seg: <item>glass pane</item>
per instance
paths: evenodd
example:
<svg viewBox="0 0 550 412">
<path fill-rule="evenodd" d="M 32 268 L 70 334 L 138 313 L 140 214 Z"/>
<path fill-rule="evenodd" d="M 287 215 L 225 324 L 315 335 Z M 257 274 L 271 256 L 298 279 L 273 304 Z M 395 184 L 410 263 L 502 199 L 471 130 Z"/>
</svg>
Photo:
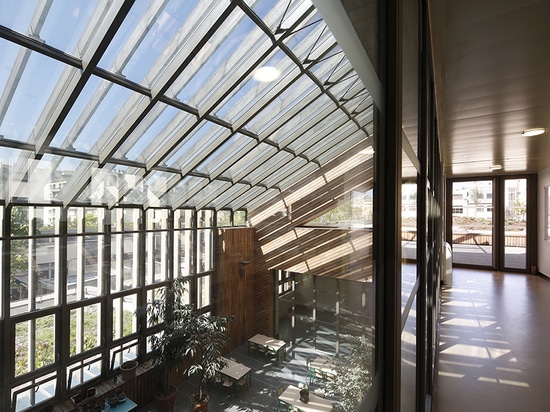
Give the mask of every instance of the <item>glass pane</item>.
<svg viewBox="0 0 550 412">
<path fill-rule="evenodd" d="M 90 235 L 88 236 L 72 236 L 67 238 L 67 300 L 72 301 L 90 298 L 101 295 L 103 282 L 101 274 L 103 257 L 103 249 L 104 235 Z"/>
<path fill-rule="evenodd" d="M 37 125 L 43 122 L 43 111 L 51 107 L 58 95 L 57 90 L 58 84 L 63 78 L 62 73 L 77 73 L 77 68 L 68 68 L 63 64 L 52 59 L 0 39 L 0 53 L 2 57 L 0 64 L 0 93 L 4 112 L 0 118 L 0 134 L 6 138 L 23 142 L 34 143 L 41 130 Z M 47 77 L 44 73 L 48 73 Z"/>
<path fill-rule="evenodd" d="M 213 259 L 214 255 L 213 244 L 213 239 L 214 231 L 211 229 L 205 229 L 201 230 L 197 230 L 197 273 L 213 270 Z"/>
<path fill-rule="evenodd" d="M 137 294 L 132 294 L 122 297 L 113 299 L 113 310 L 112 314 L 113 326 L 113 340 L 115 340 L 127 336 L 136 332 L 137 330 L 137 320 L 134 314 L 137 309 Z"/>
<path fill-rule="evenodd" d="M 15 339 L 14 352 L 15 364 L 15 377 L 41 368 L 55 363 L 55 316 L 53 314 L 22 322 L 15 323 Z"/>
<path fill-rule="evenodd" d="M 223 227 L 232 226 L 232 221 L 231 216 L 232 218 L 231 211 L 229 210 L 219 210 L 216 215 L 217 219 L 217 227 Z"/>
<path fill-rule="evenodd" d="M 126 234 L 115 234 L 111 236 L 111 292 L 125 290 L 136 287 L 139 284 L 138 280 L 139 258 L 139 233 L 130 233 Z"/>
<path fill-rule="evenodd" d="M 72 356 L 100 346 L 101 344 L 101 303 L 94 304 L 73 309 L 70 312 L 70 355 Z"/>
<path fill-rule="evenodd" d="M 194 266 L 194 244 L 193 240 L 194 236 L 194 231 L 187 230 L 187 231 L 174 232 L 174 278 L 189 276 L 195 273 Z"/>
<path fill-rule="evenodd" d="M 245 226 L 246 224 L 246 218 L 247 216 L 246 211 L 238 210 L 234 212 L 234 226 Z"/>
<path fill-rule="evenodd" d="M 146 234 L 146 246 L 145 250 L 146 266 L 145 268 L 146 272 L 145 280 L 147 285 L 163 281 L 168 278 L 168 231 L 161 231 L 159 232 L 151 232 Z"/>
<path fill-rule="evenodd" d="M 77 387 L 89 381 L 97 378 L 101 376 L 102 368 L 102 362 L 100 354 L 69 365 L 67 368 L 67 374 L 69 382 L 68 388 L 71 389 Z"/>
<path fill-rule="evenodd" d="M 452 197 L 452 239 L 453 263 L 486 266 L 493 267 L 493 255 L 492 251 L 493 241 L 493 180 L 488 180 L 475 181 L 453 182 Z"/>
<path fill-rule="evenodd" d="M 505 225 L 504 229 L 505 237 L 505 243 L 504 266 L 507 268 L 522 269 L 526 269 L 526 250 L 527 228 L 527 183 L 526 179 L 505 179 L 505 186 L 504 213 Z"/>
<path fill-rule="evenodd" d="M 32 406 L 38 405 L 54 398 L 57 392 L 57 387 L 58 379 L 57 372 L 53 372 L 42 376 L 33 383 L 31 382 L 26 382 L 22 385 L 12 389 L 12 399 L 14 399 L 15 403 L 14 407 L 16 412 L 29 410 Z"/>
<path fill-rule="evenodd" d="M 194 226 L 194 217 L 195 213 L 194 210 L 188 209 L 178 209 L 173 213 L 175 214 L 174 221 L 174 225 L 176 229 L 193 228 Z"/>
<path fill-rule="evenodd" d="M 212 275 L 208 275 L 204 276 L 198 278 L 197 299 L 197 308 L 199 309 L 207 306 L 212 303 L 211 289 Z"/>
</svg>

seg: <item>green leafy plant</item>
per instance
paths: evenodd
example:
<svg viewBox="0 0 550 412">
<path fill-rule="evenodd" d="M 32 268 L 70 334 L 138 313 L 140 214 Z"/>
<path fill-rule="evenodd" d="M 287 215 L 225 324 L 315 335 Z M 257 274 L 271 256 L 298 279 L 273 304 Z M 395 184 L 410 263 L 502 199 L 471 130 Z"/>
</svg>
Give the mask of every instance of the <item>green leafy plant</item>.
<svg viewBox="0 0 550 412">
<path fill-rule="evenodd" d="M 350 350 L 349 354 L 337 356 L 334 360 L 334 368 L 336 372 L 333 380 L 326 381 L 324 388 L 326 394 L 334 397 L 339 400 L 334 406 L 334 411 L 358 412 L 372 384 L 372 346 L 365 338 L 348 335 L 344 335 L 341 339 L 350 344 Z"/>
<path fill-rule="evenodd" d="M 217 316 L 202 314 L 195 309 L 194 305 L 185 303 L 185 279 L 177 279 L 168 287 L 160 290 L 159 294 L 153 302 L 149 302 L 145 308 L 137 312 L 147 316 L 149 327 L 158 326 L 159 332 L 151 336 L 152 358 L 156 373 L 157 391 L 164 395 L 168 395 L 169 389 L 166 370 L 175 369 L 184 376 L 199 375 L 199 393 L 197 399 L 201 401 L 206 398 L 203 388 L 204 382 L 215 377 L 217 371 L 223 368 L 226 364 L 221 355 L 223 348 L 228 344 L 227 325 L 231 317 Z"/>
</svg>

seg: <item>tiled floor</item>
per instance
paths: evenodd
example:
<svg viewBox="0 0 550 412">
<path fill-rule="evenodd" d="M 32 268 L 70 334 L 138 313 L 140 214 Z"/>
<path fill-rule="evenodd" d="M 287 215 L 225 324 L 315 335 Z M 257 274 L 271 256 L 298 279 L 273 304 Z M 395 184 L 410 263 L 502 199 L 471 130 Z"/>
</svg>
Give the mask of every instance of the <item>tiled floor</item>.
<svg viewBox="0 0 550 412">
<path fill-rule="evenodd" d="M 454 268 L 451 288 L 442 291 L 442 297 L 439 352 L 436 367 L 435 389 L 432 412 L 478 412 L 507 411 L 550 412 L 550 281 L 534 275 L 497 273 L 459 269 Z"/>
</svg>

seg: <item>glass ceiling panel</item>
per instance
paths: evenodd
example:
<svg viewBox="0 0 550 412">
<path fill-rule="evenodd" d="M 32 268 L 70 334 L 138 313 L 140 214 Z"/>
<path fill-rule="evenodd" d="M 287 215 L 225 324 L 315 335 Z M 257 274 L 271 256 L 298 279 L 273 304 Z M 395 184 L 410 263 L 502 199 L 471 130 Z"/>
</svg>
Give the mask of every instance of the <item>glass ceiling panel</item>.
<svg viewBox="0 0 550 412">
<path fill-rule="evenodd" d="M 90 0 L 71 0 L 70 2 L 64 1 L 42 2 L 34 1 L 4 1 L 0 3 L 0 24 L 20 33 L 42 39 L 47 44 L 70 54 L 78 52 L 77 43 L 91 18 L 99 2 Z M 101 9 L 107 8 L 106 3 L 102 2 Z M 59 30 L 60 26 L 64 30 Z"/>
<path fill-rule="evenodd" d="M 258 186 L 259 187 L 250 187 L 249 189 L 229 203 L 225 204 L 225 207 L 230 208 L 234 210 L 245 208 L 245 209 L 249 206 L 250 202 L 255 199 L 266 191 L 266 189 Z"/>
<path fill-rule="evenodd" d="M 313 92 L 311 97 L 317 97 L 308 104 L 307 97 L 304 97 L 305 107 L 290 119 L 286 118 L 279 119 L 282 124 L 275 123 L 270 129 L 274 131 L 269 135 L 269 139 L 275 142 L 281 147 L 285 147 L 294 141 L 303 139 L 302 135 L 305 129 L 313 126 L 313 122 L 319 120 L 317 117 L 318 113 L 322 113 L 328 110 L 333 110 L 337 107 L 332 100 L 325 95 L 321 95 L 313 96 Z"/>
<path fill-rule="evenodd" d="M 231 123 L 235 124 L 239 127 L 264 105 L 271 100 L 300 75 L 300 70 L 292 60 L 282 51 L 276 50 L 259 65 L 262 67 L 271 67 L 276 69 L 279 74 L 276 81 L 265 81 L 256 79 L 253 72 L 248 78 L 239 85 L 234 88 L 233 92 L 228 95 L 214 111 L 215 115 Z"/>
<path fill-rule="evenodd" d="M 176 82 L 176 85 L 185 85 L 178 95 L 178 99 L 195 107 L 202 108 L 202 112 L 208 112 L 212 106 L 216 102 L 237 85 L 240 78 L 272 47 L 272 40 L 238 8 L 229 17 L 229 22 L 224 23 L 222 27 L 212 38 L 197 55 L 192 63 L 193 73 L 190 66 Z M 231 31 L 227 32 L 227 27 L 232 27 Z"/>
<path fill-rule="evenodd" d="M 322 82 L 328 86 L 348 76 L 352 75 L 353 69 L 347 57 L 342 53 L 334 53 L 309 68 L 312 74 Z M 338 45 L 338 50 L 341 50 Z"/>
<path fill-rule="evenodd" d="M 196 193 L 190 200 L 185 203 L 185 206 L 192 207 L 197 209 L 201 209 L 206 207 L 209 202 L 231 187 L 232 183 L 224 181 L 217 180 L 213 180 L 206 186 Z"/>
<path fill-rule="evenodd" d="M 150 173 L 141 181 L 139 186 L 133 188 L 126 194 L 121 203 L 134 204 L 147 204 L 151 206 L 165 206 L 165 201 L 161 199 L 167 191 L 168 191 L 182 179 L 181 174 L 177 173 L 164 172 L 160 171 L 155 171 Z"/>
<path fill-rule="evenodd" d="M 281 191 L 286 190 L 296 184 L 303 179 L 312 173 L 316 172 L 319 168 L 318 164 L 312 163 L 308 163 L 303 167 L 293 173 L 288 175 L 285 179 L 279 182 L 278 186 Z"/>
<path fill-rule="evenodd" d="M 272 33 L 277 33 L 279 28 L 285 30 L 291 27 L 312 5 L 311 0 L 300 1 L 302 0 L 295 0 L 275 2 L 271 0 L 247 0 L 245 1 L 266 24 L 271 29 Z"/>
<path fill-rule="evenodd" d="M 234 181 L 238 181 L 240 180 L 254 169 L 264 164 L 278 152 L 277 148 L 267 144 L 261 144 L 251 150 L 235 164 L 231 166 L 228 172 L 222 174 L 223 177 L 230 178 Z"/>
<path fill-rule="evenodd" d="M 150 2 L 142 1 L 135 2 L 129 15 L 98 65 L 115 73 L 121 73 L 129 79 L 149 87 L 153 86 L 165 72 L 172 73 L 192 51 L 230 2 L 226 0 L 210 2 L 208 9 L 198 0 L 162 0 Z"/>
<path fill-rule="evenodd" d="M 0 102 L 0 134 L 6 138 L 23 142 L 35 142 L 35 126 L 56 86 L 65 65 L 39 54 L 0 39 L 0 85 L 1 89 Z M 48 76 L 43 75 L 48 72 Z"/>
<path fill-rule="evenodd" d="M 219 209 L 224 208 L 231 204 L 232 201 L 251 189 L 250 185 L 240 184 L 238 183 L 226 188 L 214 198 L 210 198 L 208 203 L 204 207 L 211 208 L 215 208 Z"/>
<path fill-rule="evenodd" d="M 349 120 L 347 116 L 340 110 L 336 110 L 336 106 L 332 107 L 329 106 L 323 111 L 318 112 L 314 118 L 306 125 L 308 129 L 301 134 L 300 137 L 289 144 L 288 148 L 298 154 L 300 154 L 330 133 Z"/>
<path fill-rule="evenodd" d="M 198 163 L 204 159 L 211 151 L 216 149 L 220 145 L 229 137 L 231 133 L 229 129 L 218 125 L 208 121 L 203 121 L 199 127 L 191 133 L 179 147 L 174 154 L 167 159 L 166 164 L 169 167 L 181 169 L 184 174 L 194 169 Z"/>
<path fill-rule="evenodd" d="M 115 157 L 144 162 L 149 162 L 155 154 L 156 154 L 167 145 L 184 135 L 197 121 L 196 116 L 159 102 L 154 106 L 121 146 L 116 153 Z"/>
<path fill-rule="evenodd" d="M 310 79 L 306 76 L 302 76 L 288 88 L 248 123 L 247 128 L 252 131 L 259 134 L 280 119 L 284 119 L 289 111 L 294 108 L 299 109 L 307 105 L 308 100 L 306 96 L 311 93 L 314 97 L 318 92 L 318 86 Z"/>
<path fill-rule="evenodd" d="M 307 160 L 299 157 L 291 160 L 285 164 L 285 167 L 277 169 L 265 177 L 262 183 L 268 187 L 279 186 L 280 182 L 307 164 Z M 318 169 L 318 166 L 314 164 L 314 169 Z"/>
<path fill-rule="evenodd" d="M 324 165 L 332 160 L 338 155 L 346 151 L 358 143 L 367 139 L 366 134 L 362 130 L 358 130 L 343 140 L 330 142 L 326 141 L 321 144 L 315 146 L 314 150 L 310 152 L 315 155 L 315 158 L 323 165 Z"/>
<path fill-rule="evenodd" d="M 179 183 L 170 189 L 163 197 L 164 203 L 173 207 L 182 207 L 182 198 L 188 193 L 193 192 L 202 186 L 203 187 L 208 183 L 208 179 L 191 176 L 188 175 L 182 179 Z"/>
<path fill-rule="evenodd" d="M 217 149 L 208 156 L 196 169 L 198 172 L 203 174 L 217 176 L 231 165 L 247 154 L 258 144 L 256 140 L 238 133 L 231 137 Z"/>
<path fill-rule="evenodd" d="M 309 15 L 289 36 L 284 39 L 284 42 L 302 62 L 311 61 L 329 56 L 335 52 L 332 49 L 336 46 L 336 41 L 319 14 L 316 12 Z"/>
<path fill-rule="evenodd" d="M 293 159 L 293 155 L 287 152 L 279 152 L 268 159 L 259 167 L 252 171 L 244 180 L 251 182 L 254 186 L 260 182 L 268 175 L 283 167 Z"/>
<path fill-rule="evenodd" d="M 0 160 L 10 162 L 10 169 L 3 165 L 1 195 L 5 199 L 24 197 L 36 202 L 99 205 L 132 204 L 148 207 L 243 207 L 273 193 L 262 186 L 275 187 L 296 182 L 336 156 L 373 132 L 373 101 L 310 0 L 212 0 L 160 0 L 135 2 L 112 39 L 103 38 L 125 0 L 74 0 L 67 4 L 61 0 L 24 1 L 0 3 L 0 24 L 53 47 L 50 58 L 0 38 L 0 136 L 26 144 L 27 152 L 0 147 Z M 102 40 L 110 41 L 97 66 L 117 76 L 113 78 L 89 64 Z M 275 80 L 266 81 L 255 76 L 266 65 L 280 72 Z M 86 71 L 61 63 L 66 53 L 80 58 Z M 249 17 L 248 6 L 264 21 L 258 24 Z M 51 154 L 63 149 L 66 157 Z M 355 121 L 364 129 L 359 133 Z"/>
<path fill-rule="evenodd" d="M 79 96 L 61 127 L 52 142 L 50 146 L 71 149 L 98 155 L 103 146 L 112 136 L 101 139 L 102 135 L 108 130 L 111 123 L 115 121 L 116 127 L 120 127 L 126 118 L 120 119 L 120 112 L 127 113 L 121 109 L 127 108 L 127 102 L 131 96 L 135 96 L 140 100 L 146 99 L 145 96 L 139 95 L 125 88 L 94 76 L 92 76 Z"/>
</svg>

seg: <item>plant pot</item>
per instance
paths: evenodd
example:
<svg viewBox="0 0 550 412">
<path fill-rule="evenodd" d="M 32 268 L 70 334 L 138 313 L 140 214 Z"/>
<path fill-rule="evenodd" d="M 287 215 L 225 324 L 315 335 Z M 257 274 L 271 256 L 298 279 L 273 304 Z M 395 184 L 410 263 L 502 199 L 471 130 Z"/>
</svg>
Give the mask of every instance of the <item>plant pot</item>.
<svg viewBox="0 0 550 412">
<path fill-rule="evenodd" d="M 138 365 L 138 363 L 135 359 L 130 361 L 126 361 L 121 364 L 120 368 L 123 381 L 127 381 L 135 377 L 136 373 L 136 369 Z"/>
<path fill-rule="evenodd" d="M 193 412 L 208 412 L 209 395 L 205 394 L 202 400 L 199 399 L 199 395 L 198 394 L 193 396 L 192 400 L 193 406 Z"/>
<path fill-rule="evenodd" d="M 162 394 L 158 391 L 155 392 L 155 397 L 158 409 L 159 412 L 170 412 L 174 410 L 174 406 L 177 394 L 177 388 L 174 386 L 169 386 L 168 389 L 167 394 Z"/>
</svg>

